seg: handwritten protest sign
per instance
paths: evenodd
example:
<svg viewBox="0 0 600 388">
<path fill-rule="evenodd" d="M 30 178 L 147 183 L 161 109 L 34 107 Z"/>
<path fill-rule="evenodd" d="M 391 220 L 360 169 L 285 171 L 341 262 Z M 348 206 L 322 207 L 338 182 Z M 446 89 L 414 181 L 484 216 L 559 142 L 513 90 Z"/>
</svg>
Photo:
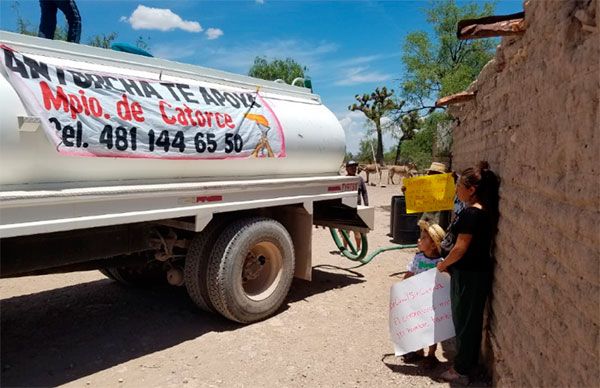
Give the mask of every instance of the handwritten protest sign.
<svg viewBox="0 0 600 388">
<path fill-rule="evenodd" d="M 157 73 L 155 79 L 135 77 L 101 65 L 96 66 L 94 71 L 47 63 L 32 56 L 24 55 L 1 43 L 0 70 L 4 73 L 30 114 L 40 118 L 43 129 L 60 154 L 94 157 L 155 158 L 170 159 L 217 159 L 279 157 L 286 157 L 283 130 L 278 117 L 258 91 L 192 80 L 186 84 L 163 81 Z"/>
<path fill-rule="evenodd" d="M 435 174 L 437 175 L 422 176 L 404 179 L 403 183 L 406 188 L 405 194 L 406 204 L 406 211 L 408 214 L 413 213 L 448 210 L 452 209 L 455 192 L 455 187 L 453 178 L 451 174 Z"/>
<path fill-rule="evenodd" d="M 452 318 L 450 296 L 450 276 L 446 273 L 441 273 L 436 269 L 432 269 L 409 278 L 392 286 L 391 290 L 389 312 L 389 326 L 391 338 L 395 348 L 396 356 L 424 348 L 455 336 Z"/>
</svg>

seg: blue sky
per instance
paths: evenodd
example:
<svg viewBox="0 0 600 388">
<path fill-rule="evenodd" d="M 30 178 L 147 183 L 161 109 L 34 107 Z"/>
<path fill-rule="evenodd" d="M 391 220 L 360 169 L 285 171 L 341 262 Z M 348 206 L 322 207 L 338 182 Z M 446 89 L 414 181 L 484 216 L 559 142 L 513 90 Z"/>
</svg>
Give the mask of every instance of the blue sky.
<svg viewBox="0 0 600 388">
<path fill-rule="evenodd" d="M 119 35 L 116 41 L 132 43 L 140 36 L 148 39 L 153 55 L 175 61 L 195 64 L 246 75 L 255 56 L 260 55 L 271 59 L 291 57 L 307 67 L 315 91 L 336 115 L 346 130 L 349 151 L 356 151 L 360 140 L 365 132 L 365 122 L 360 112 L 349 112 L 346 107 L 354 101 L 354 95 L 372 91 L 377 85 L 397 89 L 403 73 L 401 50 L 406 34 L 418 30 L 431 31 L 425 19 L 424 10 L 428 5 L 428 1 L 288 1 L 278 0 L 214 1 L 180 0 L 173 1 L 121 0 L 76 0 L 83 20 L 82 44 L 92 35 L 116 31 Z M 2 30 L 15 31 L 16 19 L 12 0 L 0 0 L 0 26 Z M 39 6 L 37 0 L 18 0 L 20 14 L 37 28 L 39 21 Z M 504 0 L 497 2 L 496 13 L 501 14 L 522 11 L 522 0 Z M 393 146 L 391 140 L 384 138 L 386 149 Z"/>
</svg>

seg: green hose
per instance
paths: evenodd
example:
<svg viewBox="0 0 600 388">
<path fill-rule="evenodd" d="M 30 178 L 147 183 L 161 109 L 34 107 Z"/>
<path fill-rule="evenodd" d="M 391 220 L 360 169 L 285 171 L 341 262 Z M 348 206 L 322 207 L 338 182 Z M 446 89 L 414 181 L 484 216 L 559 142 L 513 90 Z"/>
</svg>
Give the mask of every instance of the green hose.
<svg viewBox="0 0 600 388">
<path fill-rule="evenodd" d="M 361 264 L 353 268 L 356 268 L 367 264 L 374 259 L 374 257 L 385 251 L 413 248 L 417 247 L 417 244 L 396 245 L 388 247 L 379 248 L 367 256 L 368 246 L 368 241 L 365 233 L 361 234 L 361 249 L 359 253 L 350 238 L 347 230 L 333 228 L 329 228 L 333 239 L 337 247 L 345 257 L 353 261 L 359 261 Z M 338 235 L 341 234 L 348 247 L 347 249 Z"/>
<path fill-rule="evenodd" d="M 332 237 L 337 247 L 340 251 L 342 255 L 349 259 L 353 261 L 359 261 L 365 257 L 367 253 L 368 249 L 368 242 L 366 234 L 361 234 L 361 249 L 359 253 L 350 238 L 347 230 L 333 228 L 329 228 Z M 348 247 L 349 248 L 345 247 L 340 238 L 338 232 L 341 234 Z"/>
<path fill-rule="evenodd" d="M 361 265 L 360 266 L 368 264 L 370 261 L 374 259 L 374 257 L 386 251 L 397 250 L 409 248 L 416 248 L 418 244 L 404 244 L 406 245 L 398 244 L 400 245 L 395 245 L 393 246 L 380 248 L 374 251 L 365 258 L 361 260 L 360 259 Z"/>
</svg>

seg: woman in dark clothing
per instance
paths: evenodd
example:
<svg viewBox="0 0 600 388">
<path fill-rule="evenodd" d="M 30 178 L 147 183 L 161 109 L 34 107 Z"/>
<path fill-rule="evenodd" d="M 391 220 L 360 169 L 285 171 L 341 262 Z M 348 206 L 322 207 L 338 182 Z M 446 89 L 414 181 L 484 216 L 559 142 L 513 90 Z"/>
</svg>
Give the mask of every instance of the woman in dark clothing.
<svg viewBox="0 0 600 388">
<path fill-rule="evenodd" d="M 482 331 L 484 307 L 491 288 L 492 274 L 492 245 L 498 218 L 498 195 L 499 181 L 497 177 L 489 168 L 487 162 L 481 162 L 477 168 L 469 168 L 463 171 L 457 183 L 457 196 L 466 206 L 451 224 L 442 245 L 447 255 L 444 260 L 436 265 L 439 271 L 448 271 L 451 275 L 451 304 L 457 344 L 457 353 L 453 367 L 441 375 L 442 379 L 453 382 L 468 383 L 468 374 L 478 362 Z"/>
</svg>

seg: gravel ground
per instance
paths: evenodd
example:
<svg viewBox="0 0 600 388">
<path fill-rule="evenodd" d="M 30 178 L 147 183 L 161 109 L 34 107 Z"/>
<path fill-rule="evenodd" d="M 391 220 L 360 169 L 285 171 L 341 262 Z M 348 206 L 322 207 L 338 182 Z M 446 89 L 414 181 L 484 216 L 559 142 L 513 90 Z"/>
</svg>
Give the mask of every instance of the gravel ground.
<svg viewBox="0 0 600 388">
<path fill-rule="evenodd" d="M 181 288 L 142 290 L 125 288 L 107 279 L 97 271 L 0 280 L 1 312 L 1 386 L 144 387 L 289 387 L 310 386 L 337 387 L 448 386 L 434 379 L 445 368 L 444 363 L 433 370 L 426 370 L 417 364 L 405 364 L 395 356 L 388 334 L 389 287 L 399 280 L 415 249 L 383 253 L 367 266 L 351 269 L 354 263 L 330 252 L 335 248 L 327 230 L 315 229 L 313 243 L 313 281 L 294 280 L 288 299 L 277 315 L 265 321 L 245 326 L 232 323 L 218 316 L 198 311 Z M 370 203 L 376 207 L 376 229 L 368 235 L 371 249 L 389 245 L 389 204 L 391 196 L 399 193 L 399 185 L 384 187 L 369 187 Z M 438 347 L 439 358 L 444 360 L 442 347 Z"/>
</svg>

